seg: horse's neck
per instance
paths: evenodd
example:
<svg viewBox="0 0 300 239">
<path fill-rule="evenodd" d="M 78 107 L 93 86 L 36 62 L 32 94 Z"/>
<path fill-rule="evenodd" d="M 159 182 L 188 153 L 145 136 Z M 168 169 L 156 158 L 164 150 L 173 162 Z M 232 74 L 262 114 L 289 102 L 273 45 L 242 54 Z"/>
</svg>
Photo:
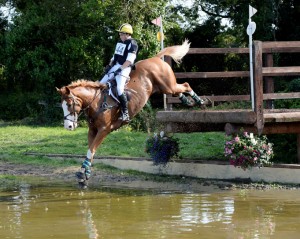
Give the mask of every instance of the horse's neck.
<svg viewBox="0 0 300 239">
<path fill-rule="evenodd" d="M 88 89 L 87 89 L 84 87 L 79 87 L 76 92 L 76 96 L 81 99 L 83 107 L 84 108 L 89 106 L 96 101 L 97 101 L 97 97 L 98 98 L 98 100 L 101 95 L 101 93 L 99 89 L 92 88 Z"/>
</svg>

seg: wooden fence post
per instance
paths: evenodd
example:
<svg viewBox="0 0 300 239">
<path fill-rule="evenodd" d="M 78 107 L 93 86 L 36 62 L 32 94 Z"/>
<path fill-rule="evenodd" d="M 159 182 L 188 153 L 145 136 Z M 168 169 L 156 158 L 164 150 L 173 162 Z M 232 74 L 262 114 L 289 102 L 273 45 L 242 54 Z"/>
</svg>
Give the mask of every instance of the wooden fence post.
<svg viewBox="0 0 300 239">
<path fill-rule="evenodd" d="M 253 46 L 254 52 L 254 103 L 254 110 L 256 114 L 256 126 L 258 134 L 261 135 L 263 131 L 264 125 L 263 104 L 263 87 L 262 60 L 262 42 L 260 41 L 254 41 L 254 48 Z"/>
<path fill-rule="evenodd" d="M 274 81 L 273 77 L 266 76 L 264 80 L 265 89 L 265 93 L 274 93 Z M 265 66 L 268 67 L 273 67 L 273 54 L 271 53 L 267 53 L 265 59 Z M 274 109 L 274 100 L 267 100 L 266 103 L 266 108 L 269 109 Z"/>
<path fill-rule="evenodd" d="M 172 58 L 169 56 L 165 56 L 164 58 L 165 62 L 167 62 L 171 67 L 172 69 Z M 164 110 L 167 110 L 172 111 L 172 105 L 173 107 L 172 103 L 167 103 L 166 105 L 166 109 Z M 166 101 L 168 96 L 173 96 L 170 94 L 166 95 L 163 96 L 166 97 Z"/>
</svg>

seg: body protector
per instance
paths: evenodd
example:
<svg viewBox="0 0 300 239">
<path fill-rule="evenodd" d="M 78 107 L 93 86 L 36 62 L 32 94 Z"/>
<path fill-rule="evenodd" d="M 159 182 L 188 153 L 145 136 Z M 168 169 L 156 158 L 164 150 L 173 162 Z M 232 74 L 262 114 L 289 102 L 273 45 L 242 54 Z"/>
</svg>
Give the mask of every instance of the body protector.
<svg viewBox="0 0 300 239">
<path fill-rule="evenodd" d="M 124 41 L 125 42 L 120 41 L 117 43 L 114 54 L 113 59 L 114 64 L 119 63 L 117 64 L 123 65 L 123 63 L 127 60 L 131 62 L 133 64 L 136 58 L 138 47 L 137 42 L 133 39 L 131 38 Z"/>
</svg>

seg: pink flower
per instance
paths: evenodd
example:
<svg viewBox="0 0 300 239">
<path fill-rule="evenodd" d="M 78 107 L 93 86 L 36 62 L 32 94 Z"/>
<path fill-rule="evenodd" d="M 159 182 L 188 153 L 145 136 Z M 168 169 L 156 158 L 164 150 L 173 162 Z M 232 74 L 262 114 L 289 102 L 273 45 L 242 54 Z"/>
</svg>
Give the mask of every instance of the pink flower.
<svg viewBox="0 0 300 239">
<path fill-rule="evenodd" d="M 240 139 L 237 135 L 234 139 L 235 142 L 239 142 L 240 140 Z"/>
</svg>

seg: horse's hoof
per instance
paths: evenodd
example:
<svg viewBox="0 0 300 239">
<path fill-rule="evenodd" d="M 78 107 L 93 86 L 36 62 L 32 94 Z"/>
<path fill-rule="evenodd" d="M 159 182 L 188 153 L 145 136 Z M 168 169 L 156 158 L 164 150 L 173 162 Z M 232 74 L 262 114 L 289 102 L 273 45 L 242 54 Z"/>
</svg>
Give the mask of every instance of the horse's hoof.
<svg viewBox="0 0 300 239">
<path fill-rule="evenodd" d="M 212 103 L 210 99 L 208 98 L 204 98 L 202 102 L 201 101 L 201 105 L 211 105 Z"/>
<path fill-rule="evenodd" d="M 82 182 L 86 180 L 85 174 L 82 172 L 76 172 L 75 175 L 78 180 L 78 182 Z"/>
<path fill-rule="evenodd" d="M 87 189 L 88 186 L 87 181 L 82 181 L 84 182 L 78 182 L 78 185 L 80 189 Z"/>
</svg>

